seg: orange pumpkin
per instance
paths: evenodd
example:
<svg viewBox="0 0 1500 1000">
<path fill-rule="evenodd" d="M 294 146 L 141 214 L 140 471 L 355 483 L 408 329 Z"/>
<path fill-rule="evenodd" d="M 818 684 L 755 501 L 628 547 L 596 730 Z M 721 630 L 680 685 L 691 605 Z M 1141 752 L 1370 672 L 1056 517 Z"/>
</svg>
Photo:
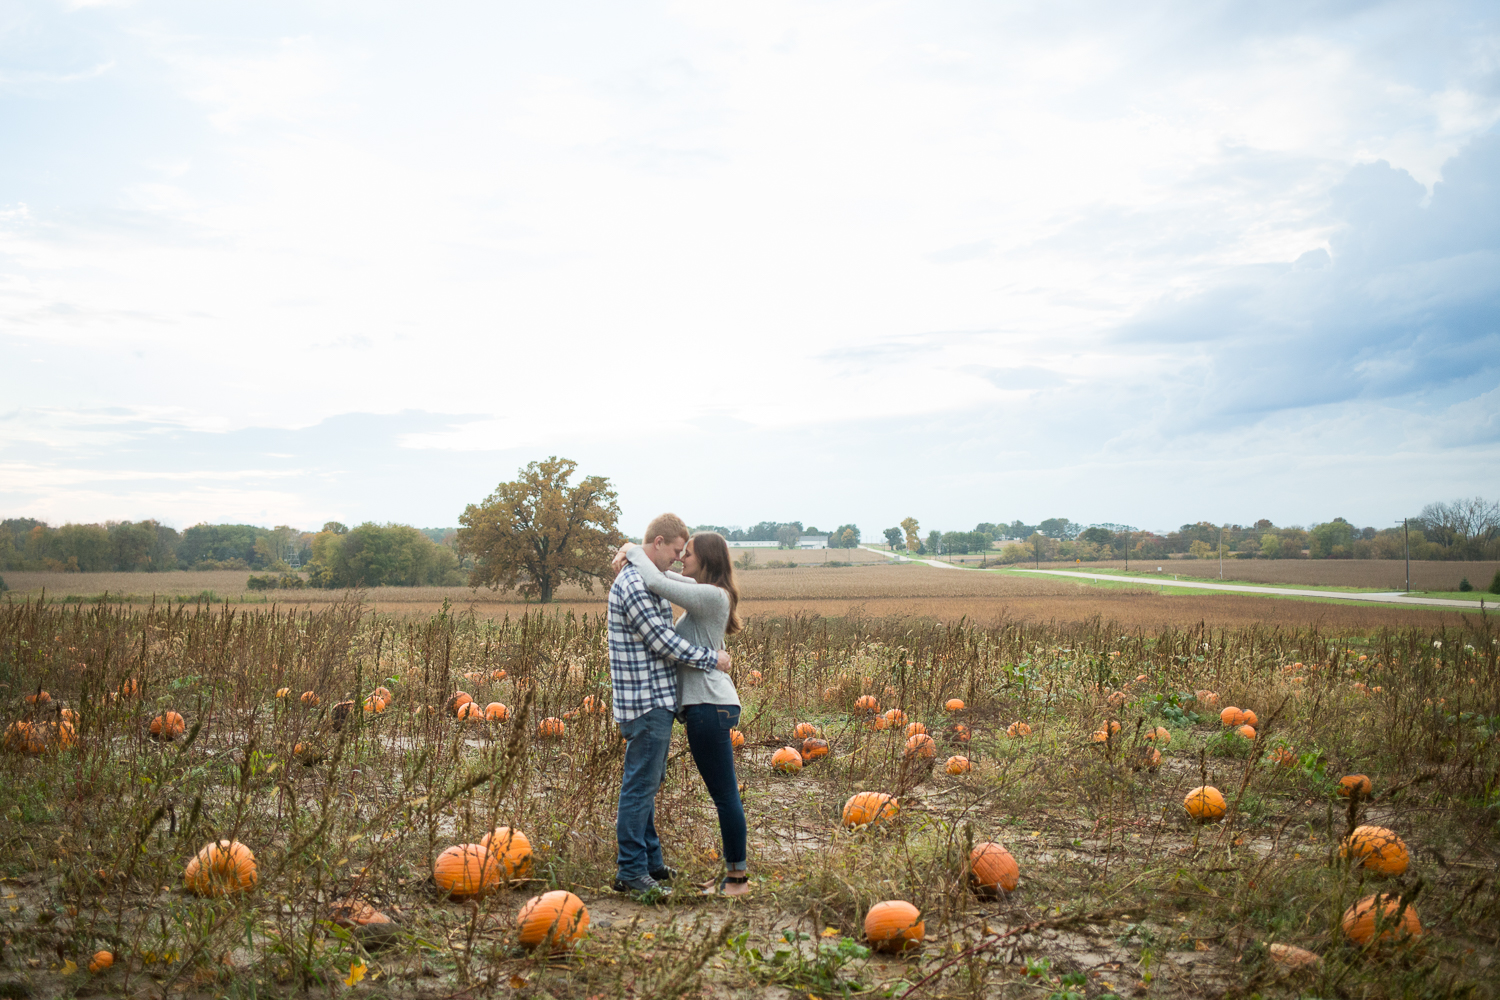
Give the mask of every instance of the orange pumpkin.
<svg viewBox="0 0 1500 1000">
<path fill-rule="evenodd" d="M 964 702 L 958 698 L 951 698 L 945 702 L 945 709 L 950 712 L 956 712 L 963 711 L 966 707 Z"/>
<path fill-rule="evenodd" d="M 1090 737 L 1091 742 L 1100 743 L 1107 742 L 1110 734 L 1105 729 L 1101 729 L 1093 732 Z"/>
<path fill-rule="evenodd" d="M 581 705 L 581 709 L 585 714 L 604 715 L 609 711 L 609 707 L 602 698 L 596 698 L 593 694 L 585 697 Z"/>
<path fill-rule="evenodd" d="M 824 740 L 814 737 L 809 737 L 803 741 L 801 748 L 801 758 L 805 762 L 824 757 L 829 754 L 829 744 Z"/>
<path fill-rule="evenodd" d="M 915 734 L 906 741 L 904 753 L 908 757 L 920 757 L 930 759 L 935 757 L 937 750 L 936 744 L 931 736 L 924 734 Z"/>
<path fill-rule="evenodd" d="M 329 906 L 330 918 L 336 925 L 350 929 L 372 925 L 392 923 L 392 919 L 366 901 L 355 898 L 334 900 Z"/>
<path fill-rule="evenodd" d="M 112 953 L 106 950 L 102 950 L 95 953 L 87 967 L 89 972 L 93 974 L 97 974 L 108 969 L 113 965 L 114 957 Z"/>
<path fill-rule="evenodd" d="M 1213 822 L 1223 817 L 1227 809 L 1227 804 L 1221 792 L 1212 786 L 1201 786 L 1190 791 L 1184 799 L 1184 808 L 1192 818 L 1204 822 Z"/>
<path fill-rule="evenodd" d="M 1374 942 L 1399 941 L 1422 935 L 1423 930 L 1415 908 L 1409 905 L 1402 910 L 1398 895 L 1369 895 L 1350 907 L 1343 915 L 1341 925 L 1344 935 L 1357 944 L 1364 946 Z"/>
<path fill-rule="evenodd" d="M 127 678 L 120 685 L 118 692 L 121 697 L 128 698 L 137 696 L 140 692 L 140 686 L 138 681 L 133 678 Z"/>
<path fill-rule="evenodd" d="M 199 896 L 223 896 L 245 891 L 254 887 L 259 879 L 254 855 L 248 847 L 237 841 L 221 840 L 205 845 L 187 865 L 184 877 L 188 890 Z"/>
<path fill-rule="evenodd" d="M 389 689 L 382 685 L 375 688 L 371 693 L 372 697 L 377 697 L 385 701 L 389 704 L 393 699 L 393 694 Z"/>
<path fill-rule="evenodd" d="M 275 693 L 275 697 L 279 699 L 288 697 L 290 693 L 290 688 L 286 687 L 281 687 Z"/>
<path fill-rule="evenodd" d="M 1342 843 L 1340 856 L 1353 858 L 1356 866 L 1362 866 L 1365 870 L 1389 876 L 1402 875 L 1408 868 L 1410 859 L 1409 852 L 1403 840 L 1390 829 L 1371 825 L 1362 825 L 1354 829 Z"/>
<path fill-rule="evenodd" d="M 151 736 L 156 739 L 169 742 L 182 735 L 185 730 L 185 721 L 181 715 L 174 711 L 169 711 L 152 719 L 150 726 Z"/>
<path fill-rule="evenodd" d="M 842 695 L 841 689 L 837 687 L 831 686 L 824 689 L 823 694 L 823 701 L 830 704 L 838 701 Z"/>
<path fill-rule="evenodd" d="M 300 697 L 301 703 L 313 707 L 317 706 L 321 700 L 319 696 L 313 691 L 309 690 L 304 692 Z"/>
<path fill-rule="evenodd" d="M 463 674 L 464 679 L 472 683 L 478 684 L 484 680 L 484 673 L 477 671 L 470 671 Z"/>
<path fill-rule="evenodd" d="M 1195 692 L 1195 700 L 1204 707 L 1212 709 L 1218 706 L 1220 699 L 1218 695 L 1210 690 L 1202 689 Z"/>
<path fill-rule="evenodd" d="M 50 695 L 47 691 L 42 690 L 24 697 L 25 704 L 32 705 L 45 704 L 51 700 Z"/>
<path fill-rule="evenodd" d="M 1169 730 L 1164 727 L 1158 726 L 1146 733 L 1144 738 L 1153 741 L 1159 746 L 1164 746 L 1171 742 L 1171 734 Z"/>
<path fill-rule="evenodd" d="M 962 723 L 956 723 L 950 728 L 949 732 L 953 739 L 962 742 L 970 742 L 972 735 L 970 728 L 966 725 Z"/>
<path fill-rule="evenodd" d="M 1111 734 L 1115 734 L 1119 732 L 1121 728 L 1121 723 L 1117 720 L 1110 720 L 1108 723 L 1108 732 Z"/>
<path fill-rule="evenodd" d="M 865 918 L 865 934 L 872 947 L 878 950 L 900 950 L 921 942 L 925 934 L 925 924 L 917 908 L 908 902 L 896 900 L 880 902 L 871 907 Z"/>
<path fill-rule="evenodd" d="M 1247 709 L 1242 711 L 1242 723 L 1253 727 L 1258 726 L 1258 718 L 1255 712 Z"/>
<path fill-rule="evenodd" d="M 1230 706 L 1223 709 L 1220 714 L 1221 722 L 1223 726 L 1231 728 L 1244 724 L 1244 712 L 1235 706 Z"/>
<path fill-rule="evenodd" d="M 445 707 L 448 712 L 453 715 L 458 716 L 462 706 L 473 701 L 472 696 L 465 692 L 461 691 L 457 691 L 446 700 Z"/>
<path fill-rule="evenodd" d="M 1141 762 L 1145 767 L 1154 770 L 1160 766 L 1162 758 L 1159 750 L 1152 748 L 1147 748 L 1146 753 L 1142 754 Z"/>
<path fill-rule="evenodd" d="M 745 744 L 745 738 L 742 732 L 737 729 L 730 730 L 730 736 L 732 748 L 736 750 L 743 748 Z"/>
<path fill-rule="evenodd" d="M 894 819 L 899 813 L 899 802 L 893 797 L 885 792 L 858 792 L 846 802 L 842 812 L 842 822 L 845 827 L 852 827 L 872 824 L 885 820 Z"/>
<path fill-rule="evenodd" d="M 372 713 L 379 714 L 384 712 L 387 706 L 387 700 L 376 695 L 372 695 L 363 702 L 363 710 L 367 713 Z"/>
<path fill-rule="evenodd" d="M 484 716 L 487 721 L 500 722 L 504 722 L 508 720 L 509 715 L 508 708 L 503 703 L 495 702 L 491 702 L 484 710 Z"/>
<path fill-rule="evenodd" d="M 873 715 L 865 722 L 865 728 L 873 732 L 883 731 L 889 728 L 890 724 L 887 718 L 881 715 Z"/>
<path fill-rule="evenodd" d="M 761 671 L 757 670 L 751 670 L 747 677 L 747 686 L 758 686 L 763 680 L 763 675 Z"/>
<path fill-rule="evenodd" d="M 463 703 L 458 706 L 456 713 L 459 720 L 477 722 L 485 719 L 485 710 L 476 703 L 471 700 Z"/>
<path fill-rule="evenodd" d="M 540 721 L 538 725 L 538 735 L 543 738 L 557 739 L 562 737 L 566 730 L 565 723 L 560 718 L 550 717 Z"/>
<path fill-rule="evenodd" d="M 1015 890 L 1019 881 L 1019 867 L 1011 853 L 1000 844 L 992 842 L 982 842 L 975 845 L 971 852 L 969 860 L 970 877 L 973 883 L 981 892 L 992 893 L 999 891 L 1010 892 Z"/>
<path fill-rule="evenodd" d="M 59 717 L 60 721 L 76 726 L 80 720 L 78 713 L 67 707 L 62 707 L 59 711 Z"/>
<path fill-rule="evenodd" d="M 497 682 L 503 680 L 507 677 L 507 672 L 503 669 L 496 669 L 490 673 L 490 679 Z"/>
<path fill-rule="evenodd" d="M 913 722 L 908 725 L 904 734 L 909 738 L 919 734 L 924 734 L 928 732 L 926 726 L 919 722 Z"/>
<path fill-rule="evenodd" d="M 1032 729 L 1026 722 L 1020 721 L 1015 721 L 1006 728 L 1007 736 L 1014 738 L 1021 738 L 1032 734 Z"/>
<path fill-rule="evenodd" d="M 818 733 L 817 727 L 807 721 L 796 725 L 793 731 L 794 738 L 799 739 L 806 739 L 812 737 L 816 737 Z"/>
<path fill-rule="evenodd" d="M 1241 725 L 1234 731 L 1239 735 L 1250 741 L 1255 740 L 1257 735 L 1256 731 L 1251 725 Z"/>
<path fill-rule="evenodd" d="M 549 947 L 569 946 L 582 937 L 589 924 L 588 910 L 581 899 L 573 893 L 565 890 L 554 890 L 528 900 L 517 915 L 518 939 L 523 946 L 530 948 L 545 944 Z"/>
<path fill-rule="evenodd" d="M 1341 777 L 1339 791 L 1340 796 L 1347 797 L 1357 790 L 1363 796 L 1368 797 L 1372 789 L 1372 784 L 1370 778 L 1363 774 L 1354 774 Z"/>
<path fill-rule="evenodd" d="M 945 764 L 946 773 L 950 775 L 958 775 L 968 773 L 973 769 L 970 761 L 967 757 L 959 755 L 954 755 L 949 758 Z"/>
<path fill-rule="evenodd" d="M 1268 756 L 1271 763 L 1284 767 L 1291 767 L 1295 765 L 1299 759 L 1295 752 L 1295 747 L 1282 746 L 1277 748 Z"/>
<path fill-rule="evenodd" d="M 524 876 L 530 869 L 534 855 L 528 838 L 524 833 L 502 825 L 481 838 L 480 845 L 490 852 L 504 870 L 507 878 L 516 878 Z"/>
<path fill-rule="evenodd" d="M 434 863 L 433 874 L 434 880 L 440 890 L 453 897 L 458 898 L 483 895 L 497 886 L 500 880 L 498 861 L 484 846 L 477 844 L 453 845 L 440 853 Z"/>
<path fill-rule="evenodd" d="M 855 709 L 859 711 L 877 713 L 880 711 L 880 705 L 876 698 L 872 695 L 866 694 L 859 697 L 855 703 Z"/>
<path fill-rule="evenodd" d="M 42 754 L 46 748 L 46 743 L 43 733 L 36 724 L 26 721 L 18 721 L 11 724 L 5 732 L 4 745 L 7 750 L 25 754 Z"/>
<path fill-rule="evenodd" d="M 1117 708 L 1125 706 L 1127 695 L 1122 691 L 1115 691 L 1108 697 L 1107 701 L 1110 706 Z"/>
<path fill-rule="evenodd" d="M 801 755 L 798 750 L 790 747 L 784 747 L 777 750 L 772 756 L 771 765 L 773 769 L 785 773 L 794 773 L 801 770 L 803 763 Z"/>
<path fill-rule="evenodd" d="M 908 716 L 904 711 L 898 708 L 893 708 L 886 711 L 884 715 L 889 725 L 896 726 L 904 726 L 908 721 Z"/>
</svg>

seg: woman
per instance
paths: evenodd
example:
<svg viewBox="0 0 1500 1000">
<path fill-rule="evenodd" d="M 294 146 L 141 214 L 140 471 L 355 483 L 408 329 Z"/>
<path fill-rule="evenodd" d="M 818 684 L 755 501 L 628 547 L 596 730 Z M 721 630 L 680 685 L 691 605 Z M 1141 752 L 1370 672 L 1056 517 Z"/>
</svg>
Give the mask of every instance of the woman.
<svg viewBox="0 0 1500 1000">
<path fill-rule="evenodd" d="M 707 672 L 689 667 L 679 667 L 679 718 L 684 724 L 693 758 L 717 809 L 727 873 L 717 884 L 705 887 L 705 893 L 741 896 L 748 894 L 747 831 L 734 764 L 731 730 L 739 720 L 741 707 L 732 678 L 722 671 Z M 639 545 L 628 543 L 620 551 L 640 573 L 648 589 L 685 609 L 675 626 L 678 633 L 694 644 L 723 650 L 725 636 L 741 630 L 742 624 L 737 614 L 738 593 L 728 546 L 721 534 L 701 531 L 689 539 L 681 557 L 683 574 L 659 571 Z"/>
</svg>

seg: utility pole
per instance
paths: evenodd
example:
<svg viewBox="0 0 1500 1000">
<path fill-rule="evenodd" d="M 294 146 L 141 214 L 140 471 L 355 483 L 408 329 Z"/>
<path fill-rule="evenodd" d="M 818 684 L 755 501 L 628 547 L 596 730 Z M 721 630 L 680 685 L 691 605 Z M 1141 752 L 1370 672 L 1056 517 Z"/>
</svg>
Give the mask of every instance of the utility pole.
<svg viewBox="0 0 1500 1000">
<path fill-rule="evenodd" d="M 1219 540 L 1219 579 L 1223 580 L 1223 538 L 1224 526 L 1221 525 Z"/>
<path fill-rule="evenodd" d="M 1403 527 L 1405 546 L 1405 569 L 1406 581 L 1405 588 L 1407 593 L 1410 593 L 1410 564 L 1409 541 L 1409 518 L 1403 518 Z"/>
</svg>

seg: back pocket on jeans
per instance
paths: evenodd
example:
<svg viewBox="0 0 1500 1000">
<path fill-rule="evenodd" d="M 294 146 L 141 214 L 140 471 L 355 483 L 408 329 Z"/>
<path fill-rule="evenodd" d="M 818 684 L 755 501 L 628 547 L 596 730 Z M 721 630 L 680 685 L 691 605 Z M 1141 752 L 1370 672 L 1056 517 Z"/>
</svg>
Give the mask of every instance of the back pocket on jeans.
<svg viewBox="0 0 1500 1000">
<path fill-rule="evenodd" d="M 734 727 L 738 723 L 741 710 L 740 706 L 730 706 L 726 707 L 719 707 L 716 709 L 719 725 L 722 730 L 728 730 Z"/>
</svg>

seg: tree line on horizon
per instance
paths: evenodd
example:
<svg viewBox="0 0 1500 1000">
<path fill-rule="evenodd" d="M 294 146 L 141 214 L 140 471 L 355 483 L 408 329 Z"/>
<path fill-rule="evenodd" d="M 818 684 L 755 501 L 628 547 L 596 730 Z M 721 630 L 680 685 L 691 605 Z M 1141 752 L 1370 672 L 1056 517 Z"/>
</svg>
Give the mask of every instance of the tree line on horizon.
<svg viewBox="0 0 1500 1000">
<path fill-rule="evenodd" d="M 1008 524 L 981 523 L 971 532 L 930 531 L 924 538 L 913 517 L 883 532 L 887 547 L 919 554 L 964 554 L 990 551 L 997 542 L 1007 543 L 995 555 L 1000 563 L 1030 561 L 1201 558 L 1334 559 L 1404 559 L 1431 561 L 1500 559 L 1500 504 L 1475 497 L 1427 504 L 1418 516 L 1387 527 L 1357 526 L 1342 517 L 1304 527 L 1300 525 L 1278 526 L 1266 518 L 1249 525 L 1200 522 L 1182 525 L 1177 531 L 1160 533 L 1112 523 L 1086 525 L 1063 518 L 1050 518 L 1033 525 L 1017 520 Z"/>
<path fill-rule="evenodd" d="M 487 500 L 466 507 L 458 528 L 426 528 L 369 522 L 351 528 L 333 521 L 316 531 L 242 524 L 197 524 L 180 532 L 155 520 L 53 525 L 29 517 L 0 520 L 0 569 L 78 572 L 148 572 L 178 569 L 260 571 L 251 586 L 272 587 L 469 586 L 511 589 L 547 602 L 559 584 L 572 581 L 587 588 L 608 577 L 608 554 L 626 537 L 618 529 L 619 510 L 608 478 L 593 476 L 571 486 L 575 462 L 554 457 L 524 467 L 518 480 L 501 484 Z M 1277 526 L 1266 518 L 1249 525 L 1196 522 L 1164 534 L 1111 523 L 1084 525 L 1066 518 L 981 524 L 969 532 L 929 531 L 924 537 L 915 517 L 883 532 L 887 546 L 920 554 L 994 553 L 996 562 L 1184 558 L 1401 559 L 1408 553 L 1417 560 L 1500 559 L 1500 505 L 1476 497 L 1428 505 L 1405 526 L 1358 527 L 1341 517 L 1307 526 Z M 793 549 L 804 535 L 823 533 L 798 521 L 764 521 L 748 529 L 701 525 L 696 530 L 717 530 L 731 541 L 771 541 Z M 829 547 L 854 548 L 862 541 L 859 526 L 847 523 L 828 533 Z"/>
</svg>

